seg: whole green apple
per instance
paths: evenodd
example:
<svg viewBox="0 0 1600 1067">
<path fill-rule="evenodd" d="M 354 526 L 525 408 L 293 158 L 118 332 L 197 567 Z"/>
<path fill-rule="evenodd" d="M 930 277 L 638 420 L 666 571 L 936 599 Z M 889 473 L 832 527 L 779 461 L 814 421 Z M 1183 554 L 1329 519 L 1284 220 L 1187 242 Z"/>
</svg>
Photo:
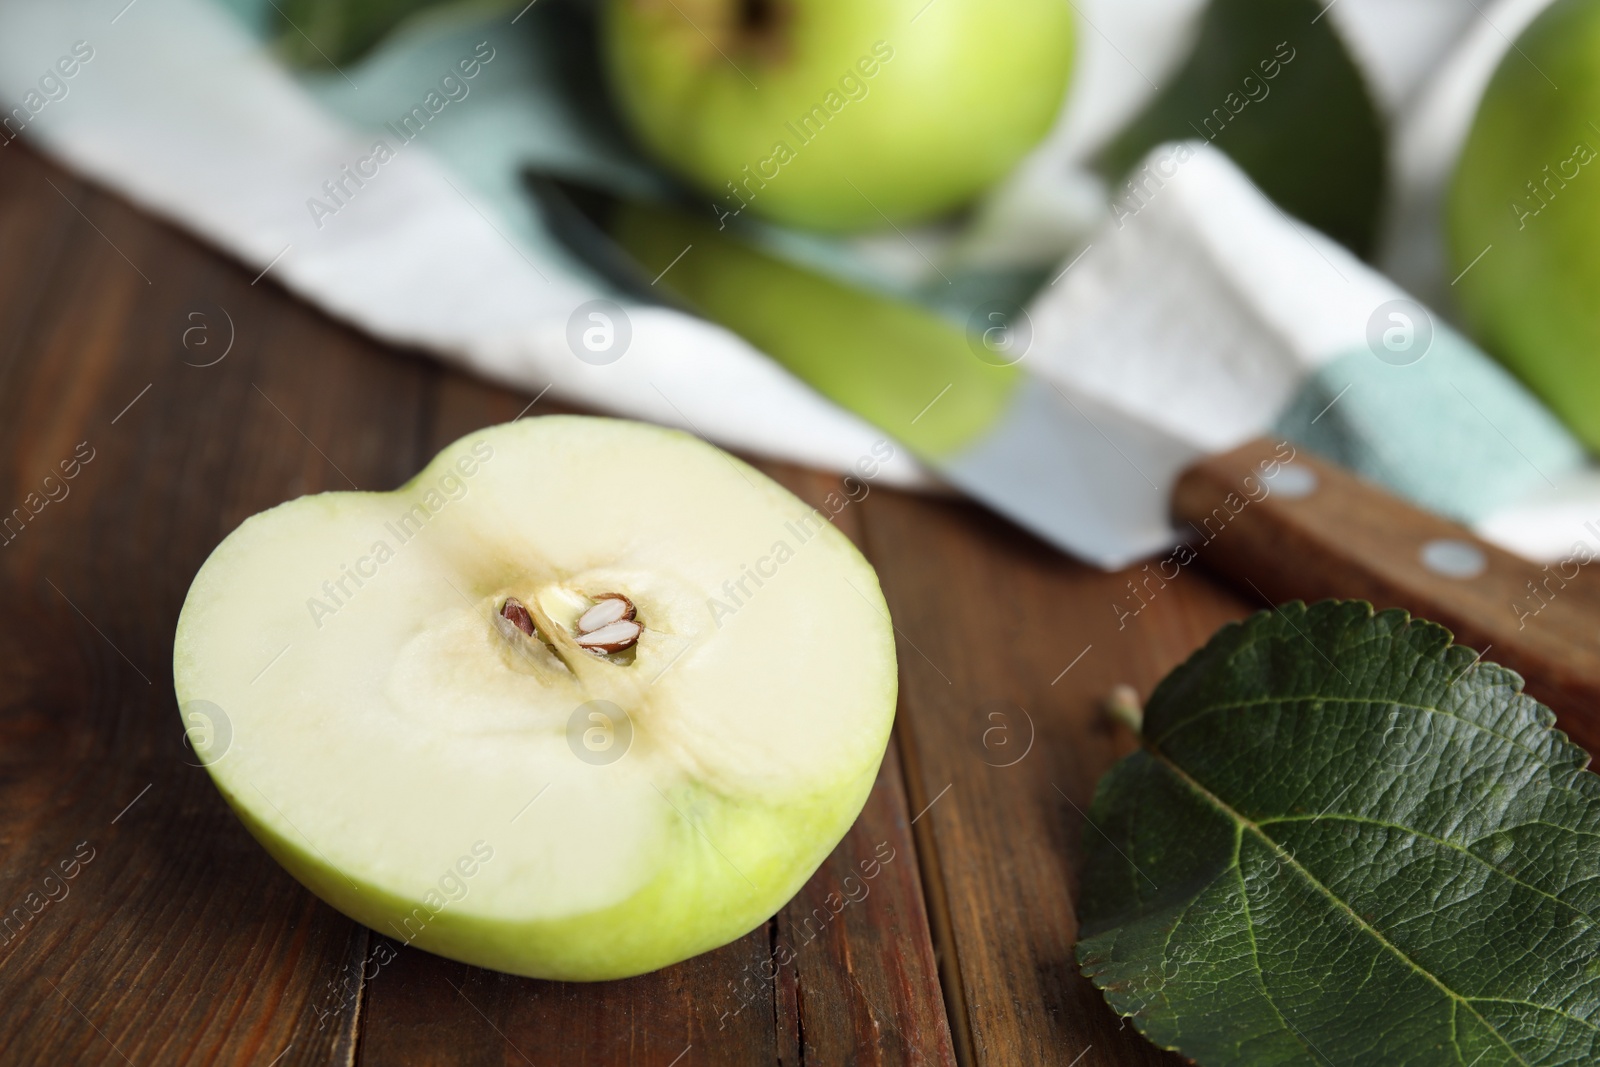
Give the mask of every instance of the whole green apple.
<svg viewBox="0 0 1600 1067">
<path fill-rule="evenodd" d="M 845 834 L 869 794 L 889 737 L 897 691 L 893 630 L 872 568 L 826 517 L 741 462 L 686 434 L 619 420 L 550 416 L 483 430 L 448 447 L 411 482 L 392 493 L 328 493 L 294 500 L 248 519 L 215 550 L 194 580 L 177 625 L 173 675 L 192 743 L 223 796 L 268 851 L 297 879 L 337 909 L 391 938 L 461 961 L 522 975 L 569 980 L 611 979 L 650 971 L 731 941 L 768 919 L 792 896 Z"/>
<path fill-rule="evenodd" d="M 602 31 L 603 50 L 614 94 L 636 134 L 661 159 L 710 196 L 720 217 L 746 210 L 788 224 L 830 230 L 851 230 L 926 219 L 960 205 L 1004 175 L 1047 132 L 1064 99 L 1073 57 L 1073 17 L 1068 0 L 606 0 Z"/>
<path fill-rule="evenodd" d="M 1453 272 L 1464 317 L 1485 347 L 1528 384 L 1591 449 L 1600 449 L 1600 162 L 1600 1 L 1560 0 L 1538 17 L 1507 53 L 1486 90 L 1454 176 L 1447 209 Z"/>
</svg>

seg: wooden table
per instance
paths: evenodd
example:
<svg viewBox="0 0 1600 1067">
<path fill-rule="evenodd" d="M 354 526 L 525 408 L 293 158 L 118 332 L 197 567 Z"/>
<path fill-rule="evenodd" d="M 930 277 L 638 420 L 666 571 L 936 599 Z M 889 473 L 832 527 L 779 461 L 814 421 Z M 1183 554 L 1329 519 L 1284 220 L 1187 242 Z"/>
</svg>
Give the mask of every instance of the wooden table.
<svg viewBox="0 0 1600 1067">
<path fill-rule="evenodd" d="M 189 581 L 218 540 L 250 514 L 306 492 L 397 487 L 443 444 L 475 428 L 515 417 L 530 400 L 357 335 L 198 243 L 11 144 L 0 156 L 0 508 L 28 514 L 0 551 L 0 908 L 28 919 L 0 932 L 0 1061 L 9 1064 L 661 1064 L 1117 1064 L 1175 1061 L 1120 1024 L 1073 963 L 1075 870 L 1095 782 L 1134 741 L 1097 706 L 1116 682 L 1143 693 L 1224 622 L 1251 606 L 1190 570 L 1119 628 L 1114 602 L 1133 606 L 1127 576 L 1084 569 L 979 508 L 878 489 L 838 519 L 876 565 L 899 631 L 901 698 L 896 735 L 861 820 L 792 904 L 740 941 L 651 976 L 590 986 L 510 978 L 401 948 L 325 906 L 277 867 L 236 822 L 185 745 L 168 671 L 175 621 Z M 885 846 L 893 855 L 866 895 L 807 941 L 800 925 L 859 861 Z M 803 497 L 819 504 L 835 479 L 780 463 L 759 465 Z M 75 478 L 45 481 L 78 453 Z M 778 951 L 797 957 L 769 979 Z M 46 881 L 65 862 L 76 877 Z"/>
</svg>

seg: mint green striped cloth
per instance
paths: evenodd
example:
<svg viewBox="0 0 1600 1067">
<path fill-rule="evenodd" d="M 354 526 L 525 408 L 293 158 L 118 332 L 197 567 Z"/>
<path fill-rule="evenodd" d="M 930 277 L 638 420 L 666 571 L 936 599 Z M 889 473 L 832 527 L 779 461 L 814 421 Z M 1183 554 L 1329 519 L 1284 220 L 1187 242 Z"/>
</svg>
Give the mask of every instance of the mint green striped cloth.
<svg viewBox="0 0 1600 1067">
<path fill-rule="evenodd" d="M 1585 450 L 1560 422 L 1508 372 L 1452 329 L 1440 328 L 1424 358 L 1403 367 L 1384 362 L 1365 347 L 1338 355 L 1313 374 L 1277 422 L 1277 432 L 1433 511 L 1470 524 L 1584 466 Z"/>
</svg>

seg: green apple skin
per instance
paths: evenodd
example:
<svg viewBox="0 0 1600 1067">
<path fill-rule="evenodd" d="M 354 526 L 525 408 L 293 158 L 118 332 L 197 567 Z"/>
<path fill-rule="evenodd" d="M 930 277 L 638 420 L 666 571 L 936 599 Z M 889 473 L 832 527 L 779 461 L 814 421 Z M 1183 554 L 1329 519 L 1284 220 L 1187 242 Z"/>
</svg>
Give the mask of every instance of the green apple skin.
<svg viewBox="0 0 1600 1067">
<path fill-rule="evenodd" d="M 518 975 L 561 980 L 608 980 L 649 972 L 732 941 L 769 919 L 794 895 L 843 837 L 868 798 L 889 738 L 897 692 L 893 631 L 873 570 L 844 535 L 763 474 L 688 434 L 621 420 L 551 415 L 482 430 L 449 446 L 410 482 L 391 493 L 327 493 L 296 499 L 250 518 L 216 548 L 193 582 L 178 623 L 173 670 L 180 707 L 209 700 L 231 720 L 231 741 L 215 752 L 197 738 L 194 746 L 226 802 L 273 858 L 324 902 L 384 935 L 442 956 Z M 582 655 L 564 666 L 540 645 L 511 649 L 520 635 L 489 624 L 507 589 L 539 603 L 541 632 L 573 587 L 595 592 L 628 585 L 646 628 L 630 663 Z M 332 615 L 313 621 L 305 595 L 381 537 L 393 541 L 394 518 L 445 504 Z M 614 763 L 591 765 L 570 748 L 568 713 L 591 697 L 614 699 L 633 714 L 633 745 Z M 708 626 L 706 600 L 778 537 L 797 548 L 734 614 Z M 801 545 L 786 524 L 804 522 L 811 534 Z M 430 896 L 445 880 L 462 895 Z"/>
<path fill-rule="evenodd" d="M 391 891 L 372 880 L 337 869 L 249 805 L 221 782 L 217 783 L 231 809 L 272 858 L 307 889 L 346 916 L 390 938 L 446 958 L 515 975 L 563 981 L 605 981 L 645 974 L 728 944 L 766 922 L 796 894 L 833 849 L 864 806 L 876 775 L 876 767 L 839 783 L 831 793 L 801 807 L 764 805 L 720 812 L 718 818 L 699 822 L 706 838 L 681 834 L 671 847 L 683 850 L 688 859 L 621 904 L 555 921 L 512 922 L 447 907 L 422 924 L 417 920 L 423 902 Z M 754 884 L 757 891 L 744 895 L 714 868 L 734 863 Z M 776 832 L 784 843 L 808 841 L 810 845 L 781 856 L 772 846 Z"/>
<path fill-rule="evenodd" d="M 601 44 L 613 95 L 636 135 L 655 155 L 712 198 L 719 214 L 742 209 L 788 225 L 835 231 L 871 229 L 928 219 L 959 206 L 1006 174 L 1048 131 L 1063 102 L 1073 60 L 1074 21 L 1066 0 L 691 0 L 606 0 Z M 799 123 L 814 107 L 824 107 L 826 122 Z M 761 12 L 755 28 L 741 28 L 742 13 Z"/>
<path fill-rule="evenodd" d="M 1462 314 L 1477 338 L 1551 408 L 1591 450 L 1600 450 L 1600 135 L 1592 122 L 1600 115 L 1600 4 L 1592 0 L 1559 0 L 1536 19 L 1502 61 L 1484 95 L 1450 189 L 1447 210 L 1450 250 Z"/>
</svg>

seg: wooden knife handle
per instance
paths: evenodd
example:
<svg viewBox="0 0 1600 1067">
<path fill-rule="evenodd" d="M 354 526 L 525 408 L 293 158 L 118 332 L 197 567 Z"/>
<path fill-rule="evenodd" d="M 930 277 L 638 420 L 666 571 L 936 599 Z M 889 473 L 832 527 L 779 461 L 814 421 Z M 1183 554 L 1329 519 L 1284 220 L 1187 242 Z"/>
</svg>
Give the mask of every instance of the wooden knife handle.
<svg viewBox="0 0 1600 1067">
<path fill-rule="evenodd" d="M 1359 598 L 1381 609 L 1395 606 L 1450 628 L 1458 642 L 1523 675 L 1527 692 L 1555 710 L 1560 728 L 1590 752 L 1600 751 L 1600 551 L 1572 551 L 1560 562 L 1541 567 L 1482 541 L 1460 525 L 1423 511 L 1379 487 L 1287 443 L 1259 439 L 1196 464 L 1181 476 L 1173 497 L 1174 516 L 1203 564 L 1227 577 L 1250 598 L 1276 603 L 1294 599 Z"/>
</svg>

